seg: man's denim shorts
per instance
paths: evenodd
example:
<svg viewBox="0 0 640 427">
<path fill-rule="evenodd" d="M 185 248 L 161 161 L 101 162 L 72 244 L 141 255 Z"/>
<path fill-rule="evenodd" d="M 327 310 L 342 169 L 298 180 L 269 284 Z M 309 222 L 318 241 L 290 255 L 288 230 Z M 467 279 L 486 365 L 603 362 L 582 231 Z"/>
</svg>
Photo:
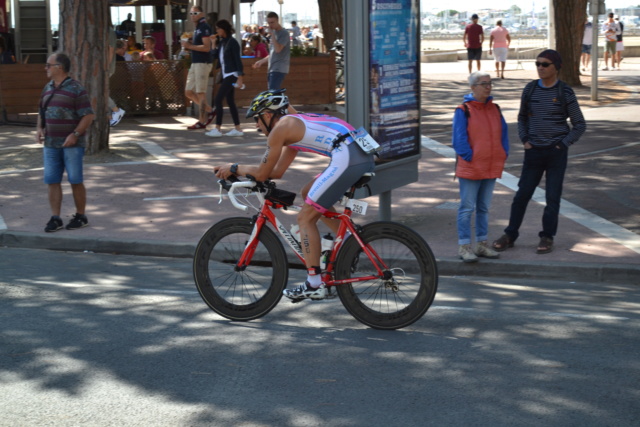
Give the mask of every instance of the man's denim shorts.
<svg viewBox="0 0 640 427">
<path fill-rule="evenodd" d="M 60 184 L 65 170 L 67 171 L 68 181 L 72 184 L 79 184 L 83 183 L 83 165 L 84 147 L 54 148 L 48 147 L 44 147 L 43 151 L 44 163 L 44 184 Z"/>
</svg>

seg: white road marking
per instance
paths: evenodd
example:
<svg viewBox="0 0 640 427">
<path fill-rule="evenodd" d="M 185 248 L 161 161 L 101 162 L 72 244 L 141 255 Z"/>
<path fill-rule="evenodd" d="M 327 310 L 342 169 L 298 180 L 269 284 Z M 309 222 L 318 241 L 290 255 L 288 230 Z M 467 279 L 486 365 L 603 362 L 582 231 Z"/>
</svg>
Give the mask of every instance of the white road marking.
<svg viewBox="0 0 640 427">
<path fill-rule="evenodd" d="M 562 199 L 561 201 L 560 214 L 589 229 L 619 243 L 629 249 L 640 254 L 640 240 L 636 234 L 588 211 L 572 203 Z M 446 158 L 455 159 L 456 155 L 452 147 L 448 146 L 428 137 L 422 136 L 422 147 L 430 150 Z M 518 188 L 518 182 L 519 178 L 507 172 L 503 172 L 503 177 L 496 181 L 515 192 Z M 540 204 L 545 205 L 545 194 L 544 190 L 537 188 L 534 193 L 532 200 Z"/>
</svg>

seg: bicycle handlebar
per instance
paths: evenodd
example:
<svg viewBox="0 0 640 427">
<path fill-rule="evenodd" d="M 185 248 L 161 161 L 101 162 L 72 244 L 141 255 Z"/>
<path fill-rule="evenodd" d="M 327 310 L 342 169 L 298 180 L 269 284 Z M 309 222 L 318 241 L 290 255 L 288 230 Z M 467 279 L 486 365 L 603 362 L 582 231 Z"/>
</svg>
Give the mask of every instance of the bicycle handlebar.
<svg viewBox="0 0 640 427">
<path fill-rule="evenodd" d="M 234 182 L 231 182 L 223 179 L 217 180 L 221 187 L 227 190 L 229 199 L 234 207 L 245 212 L 249 210 L 248 206 L 239 203 L 235 194 L 236 189 L 241 188 L 252 188 L 256 187 L 256 181 L 240 181 L 236 178 Z"/>
</svg>

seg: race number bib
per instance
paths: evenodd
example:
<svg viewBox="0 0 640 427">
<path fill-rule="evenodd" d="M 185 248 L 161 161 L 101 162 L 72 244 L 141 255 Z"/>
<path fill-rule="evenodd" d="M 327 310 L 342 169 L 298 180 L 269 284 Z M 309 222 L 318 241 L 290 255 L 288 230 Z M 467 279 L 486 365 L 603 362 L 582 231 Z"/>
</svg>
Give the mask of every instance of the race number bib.
<svg viewBox="0 0 640 427">
<path fill-rule="evenodd" d="M 350 134 L 354 140 L 363 151 L 368 154 L 372 154 L 381 150 L 382 147 L 373 139 L 363 127 L 360 127 L 359 129 L 350 132 Z"/>
<path fill-rule="evenodd" d="M 353 211 L 351 212 L 356 213 L 361 215 L 365 215 L 368 205 L 368 203 L 360 200 L 350 199 L 348 204 L 346 205 Z"/>
</svg>

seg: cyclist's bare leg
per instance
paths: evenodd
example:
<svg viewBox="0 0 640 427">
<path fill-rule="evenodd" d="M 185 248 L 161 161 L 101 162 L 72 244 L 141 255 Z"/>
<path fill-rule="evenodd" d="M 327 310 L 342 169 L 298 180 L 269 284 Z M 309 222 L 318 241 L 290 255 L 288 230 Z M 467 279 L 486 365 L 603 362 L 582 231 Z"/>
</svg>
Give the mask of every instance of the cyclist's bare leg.
<svg viewBox="0 0 640 427">
<path fill-rule="evenodd" d="M 320 220 L 333 232 L 334 236 L 337 235 L 340 223 L 339 220 L 332 219 L 321 216 Z M 309 191 L 312 185 L 315 181 L 315 178 L 306 184 L 300 191 L 303 200 L 306 200 Z M 337 212 L 335 208 L 331 207 L 328 211 Z"/>
<path fill-rule="evenodd" d="M 298 215 L 298 222 L 300 233 L 303 254 L 305 259 L 306 268 L 319 267 L 321 251 L 320 238 L 320 234 L 317 225 L 317 223 L 322 214 L 310 205 L 304 204 L 301 211 Z"/>
</svg>

